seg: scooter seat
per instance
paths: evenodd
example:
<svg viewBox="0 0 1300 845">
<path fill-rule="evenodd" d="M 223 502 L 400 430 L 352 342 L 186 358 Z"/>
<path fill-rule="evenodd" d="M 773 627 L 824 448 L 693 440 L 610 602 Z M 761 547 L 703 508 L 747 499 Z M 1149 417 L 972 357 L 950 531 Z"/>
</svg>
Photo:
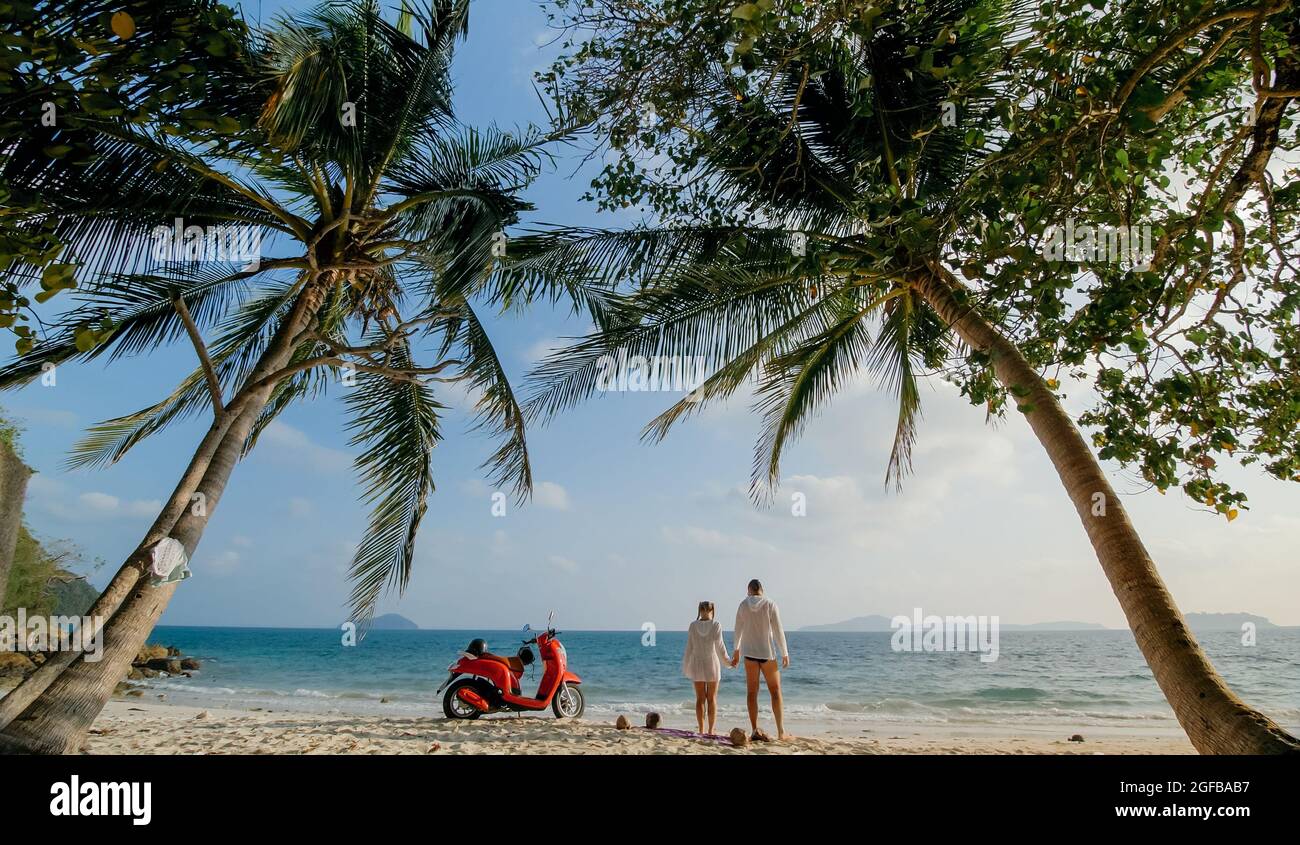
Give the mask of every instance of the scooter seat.
<svg viewBox="0 0 1300 845">
<path fill-rule="evenodd" d="M 518 657 L 497 655 L 490 653 L 484 653 L 477 659 L 491 660 L 503 664 L 510 670 L 515 673 L 520 674 L 524 671 L 524 664 Z"/>
</svg>

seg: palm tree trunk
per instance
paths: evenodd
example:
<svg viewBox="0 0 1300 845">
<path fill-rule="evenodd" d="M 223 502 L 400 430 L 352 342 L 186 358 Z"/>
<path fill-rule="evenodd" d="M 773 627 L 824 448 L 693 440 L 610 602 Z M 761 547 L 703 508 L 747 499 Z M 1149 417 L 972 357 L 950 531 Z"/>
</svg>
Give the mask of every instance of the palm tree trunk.
<svg viewBox="0 0 1300 845">
<path fill-rule="evenodd" d="M 192 497 L 207 470 L 229 427 L 232 418 L 227 417 L 215 422 L 197 449 L 168 502 L 138 547 L 118 571 L 100 595 L 83 616 L 94 621 L 92 627 L 83 631 L 83 641 L 97 635 L 101 622 L 111 617 L 130 593 L 144 577 L 148 566 L 149 548 L 168 535 L 182 512 L 191 505 Z M 50 653 L 42 665 L 0 701 L 0 730 L 6 727 L 44 692 L 57 677 L 81 655 L 72 649 Z"/>
<path fill-rule="evenodd" d="M 80 749 L 88 731 L 118 683 L 125 677 L 131 664 L 171 598 L 177 583 L 151 586 L 148 577 L 142 576 L 103 628 L 103 656 L 97 663 L 74 659 L 33 702 L 0 733 L 0 751 L 55 754 L 75 753 Z M 206 497 L 207 508 L 200 512 L 188 511 L 169 534 L 184 545 L 189 556 L 193 554 L 209 517 L 224 489 L 243 448 L 244 441 L 262 406 L 257 404 L 244 411 L 222 440 L 197 491 Z"/>
<path fill-rule="evenodd" d="M 132 558 L 123 565 L 88 616 L 98 608 L 111 617 L 103 627 L 103 659 L 89 664 L 76 652 L 61 652 L 51 656 L 52 669 L 38 679 L 45 665 L 0 702 L 0 717 L 21 707 L 0 732 L 0 752 L 61 754 L 79 751 L 96 717 L 128 670 L 170 600 L 177 584 L 150 585 L 142 552 L 167 535 L 179 541 L 191 557 L 244 449 L 249 433 L 275 388 L 270 383 L 231 401 L 238 409 L 218 420 L 204 440 L 170 500 Z M 245 383 L 250 386 L 289 363 L 303 331 L 314 319 L 324 295 L 324 285 L 314 280 L 305 287 L 294 309 Z M 203 494 L 205 506 L 202 510 L 188 507 L 193 493 Z M 38 682 L 23 690 L 33 679 Z"/>
<path fill-rule="evenodd" d="M 1000 384 L 1017 394 L 1026 419 L 1050 458 L 1086 530 L 1099 561 L 1117 597 L 1137 643 L 1161 689 L 1194 747 L 1204 754 L 1300 753 L 1300 741 L 1237 697 L 1218 674 L 1192 634 L 1093 452 L 1047 385 L 1013 343 L 976 312 L 958 281 L 943 268 L 936 266 L 908 281 L 969 347 L 989 354 Z"/>
</svg>

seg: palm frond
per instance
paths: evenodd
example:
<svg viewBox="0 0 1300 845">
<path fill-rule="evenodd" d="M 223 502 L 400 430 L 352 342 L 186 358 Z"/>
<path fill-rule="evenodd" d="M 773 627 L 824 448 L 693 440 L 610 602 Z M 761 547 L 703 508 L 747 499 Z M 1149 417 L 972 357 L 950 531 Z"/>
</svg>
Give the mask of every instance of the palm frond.
<svg viewBox="0 0 1300 845">
<path fill-rule="evenodd" d="M 763 370 L 754 408 L 762 417 L 762 428 L 756 444 L 750 490 L 756 500 L 769 502 L 779 480 L 781 459 L 786 445 L 801 432 L 811 416 L 858 373 L 871 350 L 871 336 L 865 318 L 893 295 L 887 294 L 860 307 L 843 302 L 834 320 L 821 332 L 772 360 Z"/>
<path fill-rule="evenodd" d="M 211 325 L 245 297 L 249 280 L 271 268 L 264 267 L 253 271 L 238 270 L 222 263 L 184 268 L 171 275 L 143 274 L 117 274 L 77 292 L 74 297 L 76 305 L 51 326 L 51 335 L 36 344 L 30 353 L 18 357 L 0 369 L 0 388 L 23 384 L 40 375 L 47 363 L 56 365 L 75 360 L 92 360 L 106 353 L 111 361 L 123 356 L 136 355 L 176 340 L 184 333 L 183 323 L 177 314 L 172 299 L 173 292 L 183 297 L 197 325 L 201 328 Z M 113 328 L 113 334 L 103 343 L 87 349 L 78 348 L 77 335 L 82 326 L 107 321 Z"/>
<path fill-rule="evenodd" d="M 350 598 L 351 618 L 359 623 L 369 619 L 385 587 L 401 592 L 410 580 L 417 531 L 427 506 L 427 497 L 434 489 L 431 465 L 433 449 L 441 438 L 438 413 L 442 408 L 426 384 L 390 379 L 381 375 L 361 373 L 345 401 L 353 417 L 347 426 L 354 434 L 350 442 L 362 450 L 354 462 L 364 485 L 364 501 L 374 505 L 365 536 L 353 559 L 349 575 L 354 583 Z M 404 344 L 395 349 L 394 365 L 411 367 L 410 349 Z"/>
<path fill-rule="evenodd" d="M 487 470 L 494 485 L 510 488 L 518 499 L 524 500 L 532 493 L 532 473 L 526 438 L 526 418 L 515 397 L 513 389 L 487 332 L 470 305 L 466 303 L 461 307 L 462 323 L 457 341 L 463 358 L 460 370 L 465 384 L 480 396 L 475 407 L 475 426 L 503 439 L 501 446 L 480 467 Z"/>
</svg>

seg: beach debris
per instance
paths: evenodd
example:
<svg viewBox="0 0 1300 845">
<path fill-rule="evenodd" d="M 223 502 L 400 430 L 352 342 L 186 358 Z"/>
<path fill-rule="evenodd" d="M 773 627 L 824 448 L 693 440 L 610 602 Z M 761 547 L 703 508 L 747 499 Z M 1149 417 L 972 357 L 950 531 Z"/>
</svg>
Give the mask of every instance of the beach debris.
<svg viewBox="0 0 1300 845">
<path fill-rule="evenodd" d="M 143 690 L 133 689 L 128 691 L 124 694 L 129 697 L 143 697 Z"/>
<path fill-rule="evenodd" d="M 749 744 L 749 738 L 742 728 L 733 728 L 729 733 L 729 738 L 734 747 L 743 747 Z"/>
<path fill-rule="evenodd" d="M 1077 742 L 1081 743 L 1085 741 L 1083 736 L 1080 734 L 1073 734 L 1068 741 L 1073 742 Z"/>
<path fill-rule="evenodd" d="M 194 718 L 197 720 L 205 719 L 209 716 L 207 711 L 201 711 L 200 713 L 196 714 Z"/>
<path fill-rule="evenodd" d="M 651 712 L 646 715 L 646 728 L 654 730 L 659 728 L 662 720 L 660 714 L 656 712 Z"/>
<path fill-rule="evenodd" d="M 390 699 L 387 697 L 381 697 L 380 702 L 381 704 L 385 704 L 390 703 Z"/>
<path fill-rule="evenodd" d="M 627 730 L 631 727 L 631 723 L 625 715 L 619 715 L 615 723 L 615 727 L 619 730 Z"/>
<path fill-rule="evenodd" d="M 440 750 L 441 746 L 439 742 L 435 742 L 426 750 L 426 754 L 434 753 Z"/>
</svg>

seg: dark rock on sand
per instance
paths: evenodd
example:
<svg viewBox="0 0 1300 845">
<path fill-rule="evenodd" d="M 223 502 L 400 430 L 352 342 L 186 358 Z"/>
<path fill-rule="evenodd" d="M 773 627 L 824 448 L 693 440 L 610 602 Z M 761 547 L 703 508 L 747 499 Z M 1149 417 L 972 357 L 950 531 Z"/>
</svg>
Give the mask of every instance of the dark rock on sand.
<svg viewBox="0 0 1300 845">
<path fill-rule="evenodd" d="M 1081 743 L 1085 741 L 1083 736 L 1080 734 L 1073 734 L 1069 739 L 1070 742 L 1077 742 Z"/>
<path fill-rule="evenodd" d="M 201 662 L 194 658 L 185 658 L 180 661 L 180 665 L 183 670 L 197 670 L 201 669 Z"/>
<path fill-rule="evenodd" d="M 24 677 L 36 668 L 36 664 L 26 655 L 18 652 L 0 652 L 0 677 L 13 676 L 20 678 Z"/>
<path fill-rule="evenodd" d="M 173 675 L 178 675 L 183 671 L 180 659 L 170 658 L 159 658 L 149 660 L 145 665 L 145 667 L 153 670 L 166 672 Z"/>
</svg>

